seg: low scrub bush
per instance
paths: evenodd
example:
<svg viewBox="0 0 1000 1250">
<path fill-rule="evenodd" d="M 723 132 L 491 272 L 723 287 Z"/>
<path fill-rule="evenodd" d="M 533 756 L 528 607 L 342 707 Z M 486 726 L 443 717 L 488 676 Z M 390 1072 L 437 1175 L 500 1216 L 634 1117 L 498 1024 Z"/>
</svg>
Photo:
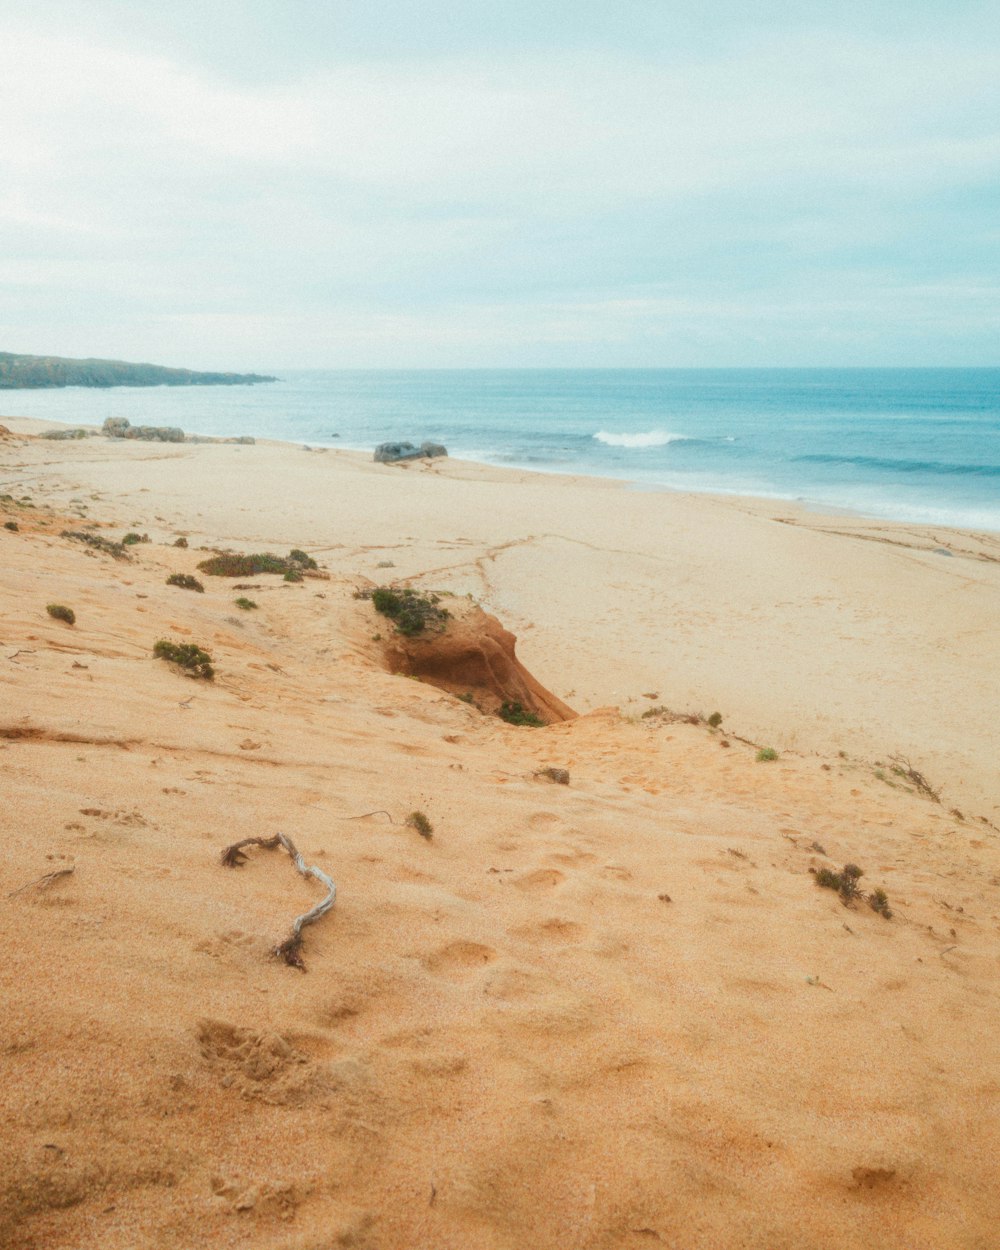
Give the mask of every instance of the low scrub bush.
<svg viewBox="0 0 1000 1250">
<path fill-rule="evenodd" d="M 210 655 L 196 644 L 188 643 L 177 644 L 167 640 L 160 640 L 155 645 L 153 650 L 155 658 L 160 658 L 176 665 L 191 677 L 212 680 L 215 674 Z"/>
<path fill-rule="evenodd" d="M 19 531 L 19 527 L 16 521 L 10 520 L 4 523 L 4 528 L 10 531 L 15 532 Z"/>
<path fill-rule="evenodd" d="M 71 608 L 60 604 L 49 604 L 46 609 L 49 616 L 55 619 L 63 621 L 70 625 L 74 625 L 76 620 L 75 613 Z"/>
<path fill-rule="evenodd" d="M 447 609 L 439 607 L 440 596 L 407 588 L 398 590 L 390 587 L 380 587 L 369 591 L 358 592 L 357 597 L 370 600 L 376 611 L 390 619 L 399 633 L 408 636 L 414 636 L 423 632 L 430 627 L 443 630 L 450 615 Z"/>
<path fill-rule="evenodd" d="M 767 762 L 774 761 L 779 759 L 779 753 L 773 748 L 768 747 L 758 750 L 756 757 L 756 762 Z"/>
<path fill-rule="evenodd" d="M 540 727 L 545 724 L 536 714 L 525 709 L 520 702 L 512 701 L 504 701 L 496 713 L 501 719 L 510 724 L 520 726 Z"/>
<path fill-rule="evenodd" d="M 246 597 L 240 597 L 235 600 L 235 605 L 245 611 L 257 609 L 258 605 L 253 601 Z"/>
<path fill-rule="evenodd" d="M 140 534 L 131 530 L 122 538 L 122 545 L 127 546 L 150 542 L 149 534 Z"/>
<path fill-rule="evenodd" d="M 175 586 L 200 593 L 204 593 L 204 586 L 198 579 L 188 574 L 175 573 L 170 575 L 166 580 L 167 585 Z"/>
<path fill-rule="evenodd" d="M 295 548 L 286 558 L 269 553 L 240 554 L 236 553 L 220 553 L 200 563 L 197 567 L 208 575 L 227 577 L 248 577 L 263 573 L 286 575 L 291 572 L 298 572 L 299 578 L 290 580 L 300 580 L 303 569 L 313 570 L 317 568 L 316 561 L 301 551 Z"/>
<path fill-rule="evenodd" d="M 815 869 L 815 880 L 818 887 L 836 890 L 845 906 L 850 906 L 857 901 L 866 899 L 872 909 L 887 919 L 893 917 L 886 892 L 881 888 L 876 888 L 867 896 L 861 888 L 859 882 L 864 873 L 857 864 L 848 863 L 838 872 L 828 868 Z"/>
</svg>

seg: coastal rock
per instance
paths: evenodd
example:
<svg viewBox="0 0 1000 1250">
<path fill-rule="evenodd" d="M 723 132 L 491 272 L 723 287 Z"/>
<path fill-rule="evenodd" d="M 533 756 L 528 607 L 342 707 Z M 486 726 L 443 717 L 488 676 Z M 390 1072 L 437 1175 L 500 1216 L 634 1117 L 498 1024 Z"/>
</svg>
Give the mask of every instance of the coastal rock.
<svg viewBox="0 0 1000 1250">
<path fill-rule="evenodd" d="M 577 714 L 538 682 L 515 656 L 516 636 L 476 605 L 455 604 L 444 631 L 408 636 L 394 634 L 386 641 L 383 654 L 389 671 L 414 676 L 471 702 L 487 712 L 496 712 L 504 703 L 516 703 L 548 725 L 573 719 Z"/>
<path fill-rule="evenodd" d="M 159 441 L 176 443 L 185 442 L 184 431 L 176 427 L 132 426 L 128 419 L 120 417 L 108 417 L 103 424 L 102 433 L 107 437 L 148 441 Z"/>
<path fill-rule="evenodd" d="M 403 460 L 448 456 L 447 449 L 441 444 L 425 441 L 418 447 L 409 442 L 388 442 L 380 444 L 376 447 L 374 454 L 374 461 L 378 463 L 391 463 Z"/>
</svg>

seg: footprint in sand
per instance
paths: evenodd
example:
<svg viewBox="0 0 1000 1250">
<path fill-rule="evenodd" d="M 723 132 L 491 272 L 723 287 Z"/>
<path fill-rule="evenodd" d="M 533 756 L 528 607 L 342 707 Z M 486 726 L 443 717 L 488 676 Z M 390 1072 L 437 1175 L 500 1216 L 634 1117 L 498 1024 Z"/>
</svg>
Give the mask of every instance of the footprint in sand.
<svg viewBox="0 0 1000 1250">
<path fill-rule="evenodd" d="M 496 953 L 492 948 L 476 942 L 458 940 L 447 944 L 424 959 L 424 964 L 430 971 L 444 975 L 459 974 L 482 967 L 492 962 L 496 957 Z"/>
<path fill-rule="evenodd" d="M 564 874 L 556 869 L 538 869 L 514 881 L 515 886 L 526 893 L 545 892 L 553 889 L 565 880 Z"/>
<path fill-rule="evenodd" d="M 526 938 L 532 941 L 541 941 L 561 943 L 576 942 L 582 940 L 586 932 L 585 927 L 573 921 L 553 916 L 537 924 L 523 926 L 510 930 L 512 935 Z"/>
</svg>

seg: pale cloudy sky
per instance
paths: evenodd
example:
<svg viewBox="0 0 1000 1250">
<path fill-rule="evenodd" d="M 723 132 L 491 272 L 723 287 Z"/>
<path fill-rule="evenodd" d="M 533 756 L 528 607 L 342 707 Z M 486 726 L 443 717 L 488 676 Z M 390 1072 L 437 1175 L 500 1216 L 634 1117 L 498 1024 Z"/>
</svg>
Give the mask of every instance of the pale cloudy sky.
<svg viewBox="0 0 1000 1250">
<path fill-rule="evenodd" d="M 621 365 L 1000 364 L 1000 4 L 957 1 L 812 0 L 226 0 L 0 0 L 0 351 L 122 357 L 198 367 L 617 366 Z"/>
</svg>

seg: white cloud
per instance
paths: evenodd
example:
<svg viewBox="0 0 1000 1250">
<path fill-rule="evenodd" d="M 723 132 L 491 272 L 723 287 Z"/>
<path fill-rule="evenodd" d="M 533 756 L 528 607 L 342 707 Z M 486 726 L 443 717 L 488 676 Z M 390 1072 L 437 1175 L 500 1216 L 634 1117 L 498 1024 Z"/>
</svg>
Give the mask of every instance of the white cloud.
<svg viewBox="0 0 1000 1250">
<path fill-rule="evenodd" d="M 0 83 L 0 277 L 22 290 L 92 289 L 95 316 L 120 329 L 122 311 L 183 336 L 193 310 L 214 335 L 293 345 L 312 340 L 310 317 L 343 343 L 462 350 L 494 344 L 627 342 L 630 335 L 663 340 L 664 328 L 736 325 L 743 299 L 787 337 L 797 318 L 821 316 L 817 305 L 797 303 L 797 290 L 818 280 L 802 268 L 805 258 L 831 272 L 858 273 L 849 254 L 861 246 L 922 262 L 949 243 L 938 219 L 918 222 L 925 197 L 989 184 L 1000 165 L 1000 55 L 994 50 L 905 41 L 879 43 L 848 35 L 771 36 L 686 63 L 619 51 L 337 63 L 255 86 L 173 58 L 57 36 L 24 22 L 0 31 L 5 63 Z M 650 303 L 635 290 L 672 272 L 677 295 Z M 987 212 L 967 210 L 986 240 Z M 602 287 L 616 273 L 619 289 L 606 298 Z M 257 313 L 270 303 L 282 311 L 277 320 Z"/>
</svg>

